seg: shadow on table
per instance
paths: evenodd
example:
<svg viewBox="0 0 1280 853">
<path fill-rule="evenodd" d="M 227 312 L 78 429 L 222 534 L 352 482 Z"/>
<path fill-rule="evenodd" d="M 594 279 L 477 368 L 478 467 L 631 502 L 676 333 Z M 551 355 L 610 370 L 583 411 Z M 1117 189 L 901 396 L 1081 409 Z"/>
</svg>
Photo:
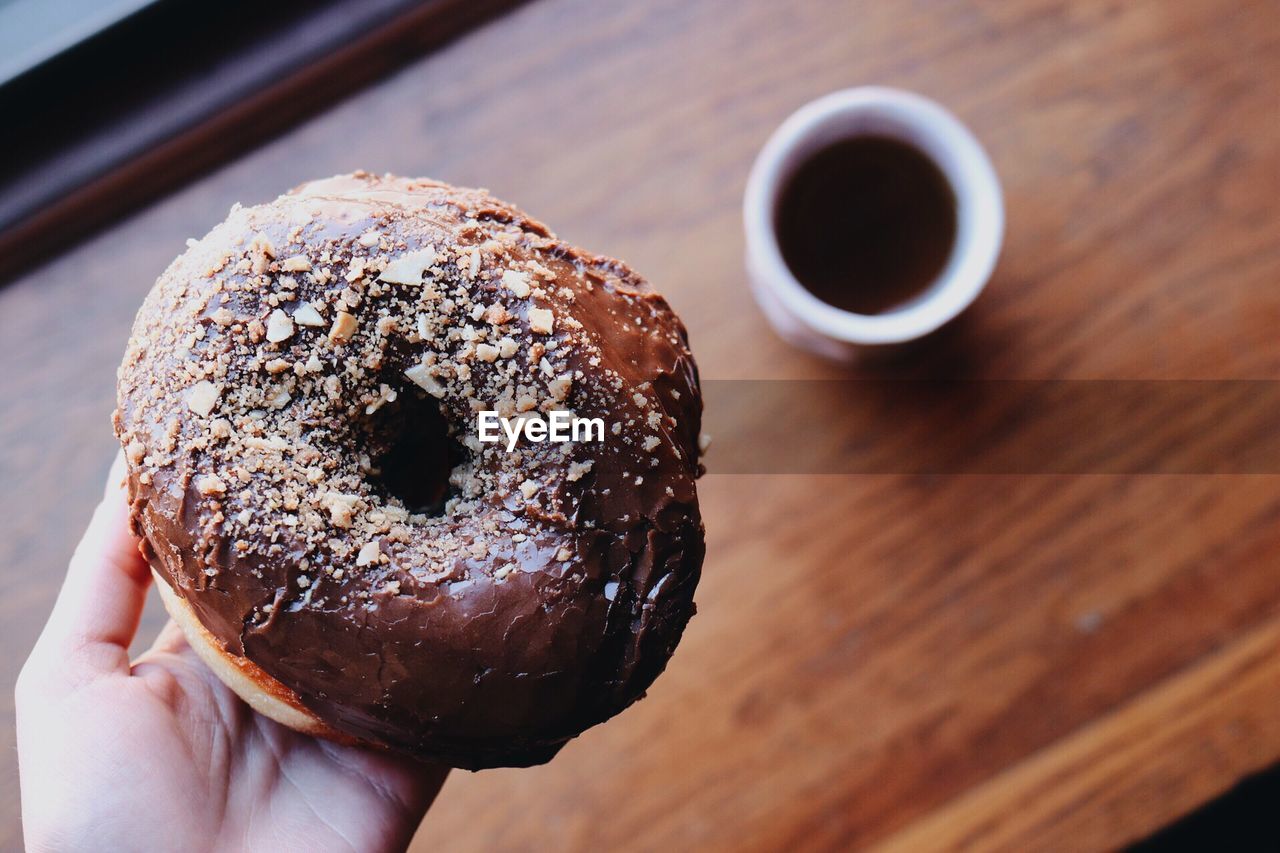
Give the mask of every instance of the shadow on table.
<svg viewBox="0 0 1280 853">
<path fill-rule="evenodd" d="M 1219 798 L 1130 848 L 1131 853 L 1166 853 L 1170 851 L 1197 850 L 1269 851 L 1280 850 L 1280 822 L 1276 818 L 1280 795 L 1280 767 L 1276 767 L 1245 780 Z"/>
</svg>

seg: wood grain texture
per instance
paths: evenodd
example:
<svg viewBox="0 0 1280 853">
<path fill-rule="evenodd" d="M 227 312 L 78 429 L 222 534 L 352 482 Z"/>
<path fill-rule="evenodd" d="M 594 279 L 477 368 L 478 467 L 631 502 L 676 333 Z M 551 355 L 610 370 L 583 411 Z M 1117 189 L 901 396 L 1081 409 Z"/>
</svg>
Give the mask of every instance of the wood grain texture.
<svg viewBox="0 0 1280 853">
<path fill-rule="evenodd" d="M 1054 837 L 1076 849 L 1103 849 L 1126 835 L 1126 811 L 1145 802 L 1169 801 L 1160 806 L 1171 811 L 1197 806 L 1196 791 L 1190 786 L 1168 784 L 1191 767 L 1212 759 L 1259 770 L 1271 757 L 1258 746 L 1280 736 L 1280 717 L 1275 712 L 1280 696 L 1273 660 L 1280 654 L 1280 621 L 1270 620 L 1242 639 L 1209 656 L 1201 664 L 1087 726 L 970 791 L 875 848 L 881 851 L 1035 849 L 1044 842 L 1044 826 L 1053 826 Z"/>
<path fill-rule="evenodd" d="M 1 291 L 0 526 L 0 683 L 10 683 L 42 621 L 109 458 L 113 371 L 140 297 L 188 236 L 205 232 L 233 201 L 259 201 L 302 179 L 363 166 L 484 185 L 553 224 L 566 239 L 627 259 L 662 288 L 686 321 L 705 377 L 834 377 L 847 374 L 787 348 L 770 334 L 744 288 L 739 203 L 750 161 L 775 124 L 805 100 L 834 88 L 870 82 L 914 88 L 951 106 L 988 146 L 1006 187 L 1009 223 L 1005 253 L 990 288 L 962 322 L 900 364 L 861 367 L 851 375 L 943 375 L 985 378 L 1280 378 L 1280 102 L 1280 8 L 1269 2 L 930 2 L 663 0 L 647 3 L 538 0 L 161 202 Z M 1272 476 L 729 476 L 709 474 L 702 487 L 709 548 L 699 612 L 671 666 L 644 702 L 571 744 L 545 768 L 453 775 L 417 837 L 419 849 L 845 849 L 881 843 L 901 849 L 1101 848 L 1144 835 L 1280 757 L 1280 724 L 1274 714 L 1280 677 L 1280 478 Z M 12 757 L 0 775 L 0 847 L 18 838 Z M 0 693 L 0 754 L 11 756 L 11 698 Z M 160 624 L 153 606 L 142 632 Z"/>
</svg>

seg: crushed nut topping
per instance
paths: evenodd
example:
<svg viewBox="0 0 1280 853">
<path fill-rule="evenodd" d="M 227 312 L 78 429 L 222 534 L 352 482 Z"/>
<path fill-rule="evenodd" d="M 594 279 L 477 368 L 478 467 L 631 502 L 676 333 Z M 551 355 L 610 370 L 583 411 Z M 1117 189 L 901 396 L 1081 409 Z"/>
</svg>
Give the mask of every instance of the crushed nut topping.
<svg viewBox="0 0 1280 853">
<path fill-rule="evenodd" d="M 338 311 L 328 335 L 329 340 L 338 343 L 348 342 L 354 335 L 358 328 L 358 323 L 353 315 L 345 311 Z"/>
<path fill-rule="evenodd" d="M 434 249 L 426 249 L 420 251 L 408 253 L 396 259 L 388 264 L 379 276 L 379 280 L 386 282 L 409 285 L 417 285 L 422 283 L 424 272 L 437 262 L 437 254 Z"/>
<path fill-rule="evenodd" d="M 536 308 L 531 308 L 528 312 L 528 319 L 531 330 L 536 333 L 543 334 L 552 334 L 554 327 L 554 316 L 552 311 L 548 309 Z"/>
<path fill-rule="evenodd" d="M 303 302 L 295 311 L 293 315 L 294 322 L 300 325 L 312 327 L 321 327 L 325 325 L 325 321 L 321 314 L 309 303 Z"/>
<path fill-rule="evenodd" d="M 370 579 L 364 590 L 413 591 L 425 583 L 457 583 L 482 570 L 511 582 L 525 559 L 569 563 L 555 571 L 571 573 L 577 549 L 560 545 L 569 531 L 594 525 L 627 532 L 649 499 L 627 494 L 643 487 L 677 502 L 692 502 L 693 448 L 672 417 L 680 391 L 655 388 L 635 376 L 682 375 L 687 347 L 664 302 L 621 266 L 572 250 L 520 216 L 492 216 L 488 197 L 463 194 L 455 205 L 417 210 L 377 201 L 286 196 L 270 206 L 234 209 L 228 221 L 191 247 L 162 280 L 136 328 L 121 379 L 122 398 L 134 401 L 119 426 L 127 458 L 142 482 L 170 489 L 165 477 L 186 473 L 197 494 L 204 536 L 229 543 L 239 557 L 273 561 L 304 553 L 307 566 L 292 566 L 286 596 L 259 608 L 374 606 L 367 598 L 343 603 L 333 596 L 353 576 Z M 389 455 L 423 411 L 444 416 L 461 459 L 448 474 L 443 507 L 425 513 L 397 496 L 385 480 Z M 542 418 L 557 409 L 604 417 L 611 426 L 603 446 L 556 443 L 482 446 L 475 435 L 475 413 L 494 409 L 505 417 Z M 579 519 L 582 495 L 594 489 L 596 506 L 628 508 L 605 519 Z"/>
<path fill-rule="evenodd" d="M 210 414 L 217 404 L 218 398 L 221 392 L 219 388 L 207 380 L 201 380 L 193 385 L 187 392 L 187 404 L 190 410 L 199 415 L 206 416 Z"/>
<path fill-rule="evenodd" d="M 282 310 L 278 308 L 273 310 L 268 320 L 266 331 L 266 338 L 269 342 L 278 343 L 286 340 L 294 334 L 294 326 L 293 319 Z"/>
</svg>

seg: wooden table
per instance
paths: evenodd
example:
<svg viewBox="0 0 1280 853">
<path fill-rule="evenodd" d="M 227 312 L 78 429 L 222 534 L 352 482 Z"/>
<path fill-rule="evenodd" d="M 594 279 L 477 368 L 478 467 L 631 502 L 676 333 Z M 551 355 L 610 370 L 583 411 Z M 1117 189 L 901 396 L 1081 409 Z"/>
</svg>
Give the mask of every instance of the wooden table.
<svg viewBox="0 0 1280 853">
<path fill-rule="evenodd" d="M 18 841 L 10 685 L 44 618 L 110 459 L 114 370 L 141 295 L 187 237 L 205 232 L 234 201 L 261 201 L 305 178 L 363 167 L 485 185 L 550 222 L 568 239 L 627 259 L 659 285 L 686 319 L 706 378 L 846 376 L 773 338 L 744 288 L 739 203 L 749 163 L 772 128 L 801 102 L 832 89 L 870 81 L 915 89 L 949 104 L 988 146 L 1006 187 L 1009 223 L 1005 254 L 990 288 L 946 345 L 919 356 L 912 370 L 985 378 L 1275 378 L 1280 376 L 1280 9 L 1272 2 L 1113 0 L 919 3 L 538 0 L 143 211 L 0 290 L 0 480 L 0 762 L 0 847 Z M 711 476 L 701 485 L 709 542 L 699 613 L 666 674 L 641 704 L 573 743 L 548 767 L 454 775 L 418 835 L 421 849 L 745 849 L 1106 847 L 1147 834 L 1280 757 L 1280 484 L 1277 476 Z M 158 629 L 159 608 L 150 608 L 142 634 Z"/>
</svg>

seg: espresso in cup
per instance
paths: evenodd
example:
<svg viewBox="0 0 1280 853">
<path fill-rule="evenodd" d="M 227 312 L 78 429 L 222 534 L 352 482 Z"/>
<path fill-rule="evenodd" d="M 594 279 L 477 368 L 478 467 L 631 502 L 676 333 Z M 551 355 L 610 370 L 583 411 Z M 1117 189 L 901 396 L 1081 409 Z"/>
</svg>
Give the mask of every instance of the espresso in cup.
<svg viewBox="0 0 1280 853">
<path fill-rule="evenodd" d="M 852 361 L 869 348 L 894 347 L 927 336 L 964 311 L 982 291 L 995 266 L 1004 232 L 1004 210 L 999 181 L 986 153 L 971 132 L 940 105 L 913 93 L 879 87 L 861 87 L 828 94 L 800 108 L 772 133 L 752 167 L 743 201 L 747 272 L 752 292 L 773 328 L 788 342 L 836 361 Z"/>
<path fill-rule="evenodd" d="M 780 253 L 797 281 L 818 299 L 843 311 L 869 316 L 890 312 L 918 298 L 939 278 L 953 250 L 957 226 L 956 196 L 940 168 L 915 146 L 889 136 L 869 135 L 842 139 L 820 150 L 798 165 L 779 195 L 774 221 Z"/>
</svg>

